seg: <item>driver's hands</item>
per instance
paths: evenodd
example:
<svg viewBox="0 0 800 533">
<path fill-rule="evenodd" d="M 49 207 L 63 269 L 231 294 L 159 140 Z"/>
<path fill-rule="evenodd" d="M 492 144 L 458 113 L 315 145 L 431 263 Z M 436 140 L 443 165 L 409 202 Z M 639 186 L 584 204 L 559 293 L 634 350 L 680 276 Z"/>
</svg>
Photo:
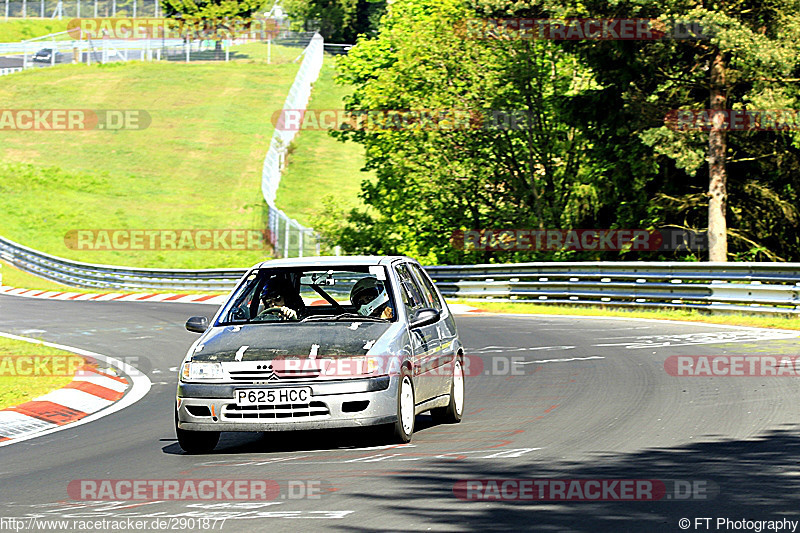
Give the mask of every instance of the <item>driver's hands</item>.
<svg viewBox="0 0 800 533">
<path fill-rule="evenodd" d="M 280 315 L 286 320 L 297 320 L 297 312 L 289 307 L 284 306 L 280 308 Z"/>
</svg>

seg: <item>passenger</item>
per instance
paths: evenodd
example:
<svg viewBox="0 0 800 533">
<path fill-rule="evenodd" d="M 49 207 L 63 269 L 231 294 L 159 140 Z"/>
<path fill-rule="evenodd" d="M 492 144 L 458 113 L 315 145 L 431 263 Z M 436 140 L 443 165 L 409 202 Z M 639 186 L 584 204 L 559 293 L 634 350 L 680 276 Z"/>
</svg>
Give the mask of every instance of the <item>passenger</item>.
<svg viewBox="0 0 800 533">
<path fill-rule="evenodd" d="M 393 318 L 394 314 L 389 297 L 382 282 L 373 277 L 365 277 L 356 282 L 351 290 L 350 298 L 351 302 L 357 309 L 358 314 L 389 320 Z"/>
</svg>

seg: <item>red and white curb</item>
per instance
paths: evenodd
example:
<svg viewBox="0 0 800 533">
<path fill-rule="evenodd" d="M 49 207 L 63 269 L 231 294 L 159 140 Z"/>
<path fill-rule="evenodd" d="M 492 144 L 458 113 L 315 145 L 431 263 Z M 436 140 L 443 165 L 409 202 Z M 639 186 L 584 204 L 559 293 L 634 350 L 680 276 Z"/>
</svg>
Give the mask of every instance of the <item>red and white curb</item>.
<svg viewBox="0 0 800 533">
<path fill-rule="evenodd" d="M 107 365 L 129 378 L 99 371 L 88 367 L 82 367 L 67 386 L 17 406 L 0 410 L 0 447 L 87 423 L 111 414 L 131 405 L 146 395 L 152 384 L 147 376 L 128 364 L 110 357 L 78 348 L 57 344 L 0 332 L 0 336 L 50 347 L 89 357 Z"/>
<path fill-rule="evenodd" d="M 123 293 L 119 292 L 105 293 L 90 293 L 47 291 L 0 286 L 0 294 L 19 296 L 28 298 L 83 301 L 114 301 L 137 302 L 180 303 L 198 303 L 220 305 L 226 301 L 228 295 L 198 294 L 163 293 Z"/>
</svg>

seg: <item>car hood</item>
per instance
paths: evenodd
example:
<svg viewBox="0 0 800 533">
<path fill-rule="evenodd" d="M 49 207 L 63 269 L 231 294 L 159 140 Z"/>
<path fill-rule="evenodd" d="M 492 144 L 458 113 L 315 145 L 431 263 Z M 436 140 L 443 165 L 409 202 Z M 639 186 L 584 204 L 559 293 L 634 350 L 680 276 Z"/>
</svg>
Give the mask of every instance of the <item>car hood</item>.
<svg viewBox="0 0 800 533">
<path fill-rule="evenodd" d="M 275 324 L 214 327 L 198 344 L 192 356 L 193 361 L 262 361 L 295 357 L 304 358 L 309 356 L 317 344 L 316 353 L 317 357 L 348 357 L 364 355 L 392 325 L 388 323 L 364 322 L 338 322 L 332 323 L 298 324 L 285 323 Z M 240 358 L 236 355 L 242 350 Z"/>
</svg>

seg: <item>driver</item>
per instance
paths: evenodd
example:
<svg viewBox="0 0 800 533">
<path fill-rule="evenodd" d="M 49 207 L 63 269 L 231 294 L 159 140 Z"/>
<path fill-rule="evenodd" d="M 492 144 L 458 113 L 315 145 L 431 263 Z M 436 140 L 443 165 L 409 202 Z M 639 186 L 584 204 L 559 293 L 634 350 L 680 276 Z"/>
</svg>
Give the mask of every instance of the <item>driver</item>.
<svg viewBox="0 0 800 533">
<path fill-rule="evenodd" d="M 350 299 L 352 304 L 357 307 L 357 312 L 362 315 L 391 320 L 394 315 L 387 292 L 383 283 L 373 277 L 365 277 L 356 282 L 351 290 Z"/>
<path fill-rule="evenodd" d="M 281 320 L 298 320 L 298 312 L 302 312 L 303 304 L 299 296 L 295 294 L 289 282 L 283 278 L 270 278 L 262 289 L 260 296 L 265 308 L 258 316 L 263 318 L 264 316 L 275 313 L 279 316 Z M 268 312 L 266 311 L 273 308 L 273 311 Z"/>
</svg>

